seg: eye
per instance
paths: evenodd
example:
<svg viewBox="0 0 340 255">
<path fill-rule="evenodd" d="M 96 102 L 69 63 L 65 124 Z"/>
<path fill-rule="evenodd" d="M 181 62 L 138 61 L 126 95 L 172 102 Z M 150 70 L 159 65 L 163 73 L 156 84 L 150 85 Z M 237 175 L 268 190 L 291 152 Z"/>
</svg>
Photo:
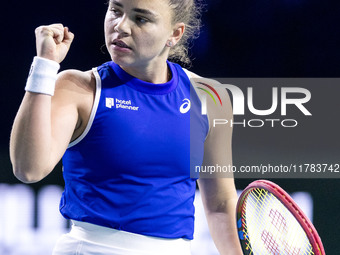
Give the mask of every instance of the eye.
<svg viewBox="0 0 340 255">
<path fill-rule="evenodd" d="M 137 23 L 142 25 L 147 23 L 148 22 L 150 21 L 146 18 L 144 17 L 140 17 L 138 16 L 137 15 L 136 20 Z"/>
<path fill-rule="evenodd" d="M 113 14 L 115 16 L 121 16 L 122 14 L 123 13 L 119 10 L 113 7 L 111 7 L 110 10 Z"/>
</svg>

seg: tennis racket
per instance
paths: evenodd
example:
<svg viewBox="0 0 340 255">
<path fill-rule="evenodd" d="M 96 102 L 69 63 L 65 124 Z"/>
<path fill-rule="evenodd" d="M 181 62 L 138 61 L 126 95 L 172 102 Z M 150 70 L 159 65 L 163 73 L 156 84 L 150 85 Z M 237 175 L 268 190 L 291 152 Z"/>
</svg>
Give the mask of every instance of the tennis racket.
<svg viewBox="0 0 340 255">
<path fill-rule="evenodd" d="M 237 206 L 237 221 L 239 237 L 244 255 L 326 255 L 320 238 L 316 230 L 313 225 L 289 195 L 284 190 L 274 183 L 266 180 L 258 180 L 251 183 L 242 193 L 239 198 Z"/>
</svg>

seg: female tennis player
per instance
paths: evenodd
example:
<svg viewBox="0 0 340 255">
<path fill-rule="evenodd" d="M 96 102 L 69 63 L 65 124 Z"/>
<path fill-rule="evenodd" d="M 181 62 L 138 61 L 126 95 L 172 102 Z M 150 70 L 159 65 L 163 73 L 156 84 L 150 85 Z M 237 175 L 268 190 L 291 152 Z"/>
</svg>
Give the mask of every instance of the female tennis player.
<svg viewBox="0 0 340 255">
<path fill-rule="evenodd" d="M 110 0 L 105 20 L 105 33 L 106 45 L 112 60 L 90 71 L 66 70 L 57 75 L 59 65 L 66 56 L 75 35 L 60 23 L 36 28 L 37 55 L 34 59 L 26 86 L 26 93 L 14 122 L 10 144 L 10 151 L 14 172 L 18 179 L 27 183 L 37 182 L 49 174 L 62 157 L 65 187 L 60 204 L 60 211 L 65 218 L 72 220 L 72 230 L 58 240 L 53 255 L 79 254 L 132 255 L 147 254 L 173 254 L 190 255 L 190 241 L 193 237 L 194 228 L 194 198 L 197 178 L 190 178 L 189 165 L 231 165 L 231 129 L 226 126 L 213 127 L 211 121 L 216 118 L 231 118 L 231 106 L 226 92 L 219 91 L 224 107 L 214 105 L 213 99 L 207 99 L 208 117 L 201 114 L 201 104 L 196 93 L 190 93 L 190 79 L 198 76 L 169 61 L 169 57 L 176 58 L 184 62 L 188 60 L 186 44 L 198 24 L 197 7 L 192 0 Z M 238 240 L 235 220 L 236 196 L 233 178 L 198 179 L 212 238 L 221 254 L 242 254 Z"/>
</svg>

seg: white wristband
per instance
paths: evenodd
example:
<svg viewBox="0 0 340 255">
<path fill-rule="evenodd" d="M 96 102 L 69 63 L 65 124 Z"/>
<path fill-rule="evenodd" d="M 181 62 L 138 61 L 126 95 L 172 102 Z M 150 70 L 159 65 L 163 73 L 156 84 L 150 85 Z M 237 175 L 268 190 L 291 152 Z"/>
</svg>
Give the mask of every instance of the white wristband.
<svg viewBox="0 0 340 255">
<path fill-rule="evenodd" d="M 26 85 L 25 90 L 31 92 L 50 95 L 53 96 L 55 89 L 55 83 L 57 78 L 57 74 L 60 67 L 59 63 L 45 58 L 38 57 L 34 57 L 33 63 L 32 63 L 28 79 Z"/>
</svg>

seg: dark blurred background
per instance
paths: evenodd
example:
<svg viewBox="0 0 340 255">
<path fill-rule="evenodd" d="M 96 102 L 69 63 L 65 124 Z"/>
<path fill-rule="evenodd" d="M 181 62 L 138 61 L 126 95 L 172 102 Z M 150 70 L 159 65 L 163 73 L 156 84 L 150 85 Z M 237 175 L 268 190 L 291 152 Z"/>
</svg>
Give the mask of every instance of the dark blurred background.
<svg viewBox="0 0 340 255">
<path fill-rule="evenodd" d="M 202 18 L 203 25 L 200 37 L 195 41 L 191 51 L 193 61 L 191 70 L 205 77 L 229 77 L 233 78 L 256 77 L 336 78 L 340 76 L 338 61 L 340 57 L 340 14 L 340 1 L 302 0 L 264 0 L 238 1 L 206 0 Z M 13 120 L 23 95 L 26 79 L 35 51 L 34 29 L 39 25 L 60 22 L 69 27 L 76 37 L 66 59 L 62 64 L 62 70 L 71 68 L 87 70 L 109 60 L 109 54 L 102 54 L 101 47 L 104 43 L 103 22 L 106 10 L 105 0 L 93 1 L 26 1 L 18 0 L 4 3 L 1 8 L 1 52 L 0 71 L 1 97 L 0 106 L 2 110 L 0 138 L 0 183 L 18 183 L 12 173 L 8 152 L 9 136 Z M 320 78 L 320 83 L 306 88 L 311 91 L 312 99 L 306 106 L 312 113 L 312 117 L 296 116 L 301 122 L 298 127 L 289 130 L 281 127 L 269 128 L 234 128 L 233 147 L 234 163 L 246 165 L 266 163 L 278 164 L 303 163 L 317 163 L 340 164 L 340 150 L 338 132 L 340 128 L 340 106 L 338 98 L 340 88 L 336 83 L 326 84 Z M 339 226 L 340 194 L 338 178 L 328 179 L 297 179 L 287 178 L 273 180 L 289 192 L 300 191 L 309 191 L 314 199 L 314 223 L 323 241 L 327 254 L 337 254 L 336 249 L 340 239 L 337 230 Z M 63 185 L 60 164 L 55 171 L 43 181 L 30 185 L 37 191 L 43 186 L 49 184 Z M 270 88 L 254 88 L 257 100 L 270 107 Z M 242 189 L 252 180 L 248 179 L 236 179 L 237 188 Z M 262 91 L 265 96 L 261 99 Z"/>
</svg>

